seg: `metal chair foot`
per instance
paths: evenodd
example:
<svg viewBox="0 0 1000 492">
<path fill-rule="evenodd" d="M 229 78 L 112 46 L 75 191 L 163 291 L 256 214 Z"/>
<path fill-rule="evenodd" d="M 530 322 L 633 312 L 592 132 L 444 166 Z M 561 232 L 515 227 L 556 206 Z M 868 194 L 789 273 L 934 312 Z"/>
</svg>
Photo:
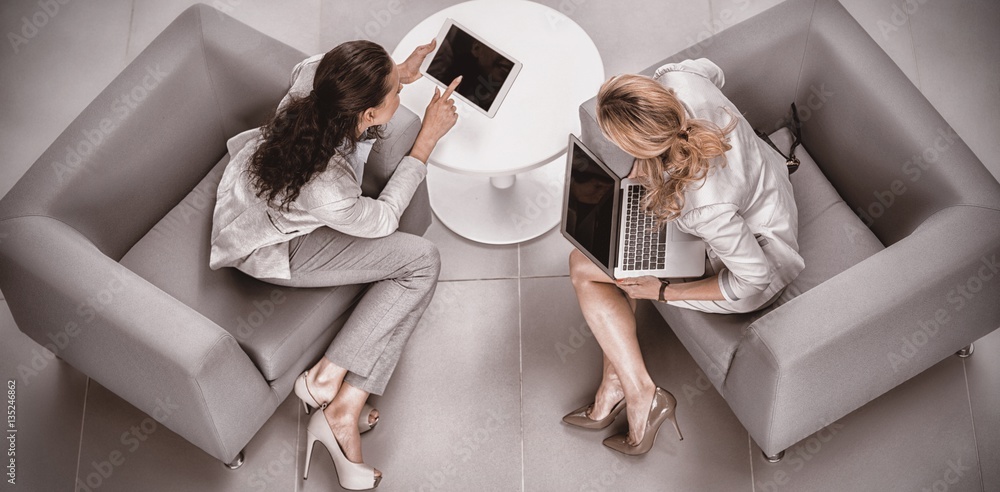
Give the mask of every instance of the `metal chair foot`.
<svg viewBox="0 0 1000 492">
<path fill-rule="evenodd" d="M 235 458 L 232 462 L 223 464 L 230 470 L 236 470 L 242 466 L 245 462 L 245 458 L 244 451 L 241 451 Z"/>
<path fill-rule="evenodd" d="M 974 350 L 974 346 L 975 345 L 971 344 L 963 348 L 956 353 L 957 356 L 961 358 L 968 358 L 973 354 Z"/>
<path fill-rule="evenodd" d="M 783 449 L 774 455 L 768 455 L 762 451 L 762 453 L 767 461 L 770 463 L 777 463 L 783 459 L 785 452 Z"/>
</svg>

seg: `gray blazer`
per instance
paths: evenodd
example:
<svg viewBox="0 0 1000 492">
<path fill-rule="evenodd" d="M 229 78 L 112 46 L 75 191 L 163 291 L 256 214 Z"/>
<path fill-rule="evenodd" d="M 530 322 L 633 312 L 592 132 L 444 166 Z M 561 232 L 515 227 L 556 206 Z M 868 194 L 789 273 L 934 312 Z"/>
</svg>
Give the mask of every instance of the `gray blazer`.
<svg viewBox="0 0 1000 492">
<path fill-rule="evenodd" d="M 361 146 L 362 155 L 346 156 L 334 155 L 325 170 L 313 176 L 287 210 L 278 210 L 257 196 L 247 174 L 248 163 L 261 141 L 261 128 L 253 128 L 233 137 L 226 143 L 231 159 L 221 178 L 213 217 L 210 268 L 234 267 L 256 278 L 290 278 L 288 242 L 295 237 L 307 234 L 320 227 L 329 227 L 349 235 L 360 237 L 384 237 L 394 232 L 399 224 L 399 219 L 426 173 L 426 165 L 411 156 L 404 157 L 377 199 L 363 196 L 360 181 L 350 160 L 366 160 L 370 146 Z M 317 67 L 323 55 L 319 54 L 300 62 L 292 71 L 292 87 L 278 106 L 279 113 L 295 97 L 303 97 L 311 91 Z"/>
</svg>

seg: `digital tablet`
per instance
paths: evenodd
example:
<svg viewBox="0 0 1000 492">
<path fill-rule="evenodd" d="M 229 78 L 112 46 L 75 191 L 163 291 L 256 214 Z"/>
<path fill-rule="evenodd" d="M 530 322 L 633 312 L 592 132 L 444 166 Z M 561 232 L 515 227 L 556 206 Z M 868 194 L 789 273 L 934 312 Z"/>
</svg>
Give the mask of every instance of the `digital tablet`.
<svg viewBox="0 0 1000 492">
<path fill-rule="evenodd" d="M 494 117 L 522 67 L 521 63 L 450 18 L 445 21 L 437 38 L 436 51 L 425 59 L 420 72 L 438 85 L 445 89 L 457 76 L 464 76 L 454 94 L 490 118 Z"/>
</svg>

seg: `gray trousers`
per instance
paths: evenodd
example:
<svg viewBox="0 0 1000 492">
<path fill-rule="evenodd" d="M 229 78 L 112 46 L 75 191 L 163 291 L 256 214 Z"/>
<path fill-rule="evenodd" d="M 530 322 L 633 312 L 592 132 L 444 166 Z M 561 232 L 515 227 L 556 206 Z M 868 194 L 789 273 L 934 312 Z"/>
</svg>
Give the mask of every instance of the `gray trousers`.
<svg viewBox="0 0 1000 492">
<path fill-rule="evenodd" d="M 408 340 L 434 293 L 440 270 L 440 257 L 436 245 L 422 237 L 400 232 L 384 237 L 371 239 L 350 236 L 326 227 L 321 227 L 310 233 L 293 239 L 289 242 L 291 279 L 261 279 L 274 284 L 295 287 L 320 287 L 372 283 L 358 303 L 346 323 L 334 339 L 325 354 L 330 361 L 348 371 L 345 381 L 355 387 L 376 395 L 382 394 Z"/>
</svg>

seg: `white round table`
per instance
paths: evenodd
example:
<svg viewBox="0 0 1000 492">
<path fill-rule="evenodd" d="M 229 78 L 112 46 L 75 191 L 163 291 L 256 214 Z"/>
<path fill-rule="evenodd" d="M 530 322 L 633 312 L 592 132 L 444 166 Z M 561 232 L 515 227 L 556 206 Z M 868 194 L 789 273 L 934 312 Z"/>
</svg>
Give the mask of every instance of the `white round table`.
<svg viewBox="0 0 1000 492">
<path fill-rule="evenodd" d="M 460 118 L 454 128 L 442 139 L 430 157 L 427 181 L 432 209 L 444 225 L 462 237 L 486 244 L 513 244 L 537 237 L 557 225 L 560 220 L 565 176 L 565 155 L 569 133 L 579 134 L 578 106 L 596 94 L 604 79 L 603 62 L 592 40 L 575 22 L 557 10 L 526 0 L 474 0 L 443 9 L 420 22 L 400 41 L 393 53 L 394 60 L 402 61 L 418 46 L 435 38 L 446 18 L 452 18 L 521 62 L 523 67 L 496 115 L 491 119 L 456 98 Z M 424 77 L 403 89 L 400 100 L 404 106 L 422 116 L 436 86 Z"/>
</svg>

